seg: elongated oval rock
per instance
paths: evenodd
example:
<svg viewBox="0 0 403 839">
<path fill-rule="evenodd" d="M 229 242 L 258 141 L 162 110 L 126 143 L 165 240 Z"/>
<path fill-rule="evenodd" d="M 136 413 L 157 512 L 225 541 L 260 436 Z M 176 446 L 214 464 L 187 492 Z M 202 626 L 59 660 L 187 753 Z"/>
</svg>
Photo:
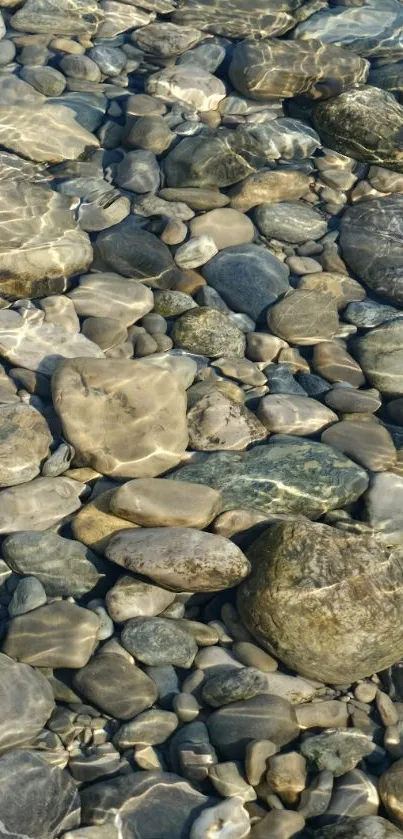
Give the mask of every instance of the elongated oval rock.
<svg viewBox="0 0 403 839">
<path fill-rule="evenodd" d="M 286 522 L 274 526 L 255 541 L 248 552 L 253 571 L 238 590 L 238 606 L 241 617 L 249 630 L 272 652 L 290 667 L 305 676 L 329 683 L 345 684 L 382 670 L 403 656 L 403 630 L 398 617 L 403 605 L 403 569 L 400 549 L 390 553 L 370 540 L 348 534 L 326 525 L 307 522 Z"/>
<path fill-rule="evenodd" d="M 65 477 L 49 478 L 39 477 L 32 481 L 5 489 L 0 494 L 0 533 L 11 533 L 23 530 L 45 530 L 58 522 L 78 509 L 81 505 L 80 496 L 85 488 L 85 484 Z"/>
<path fill-rule="evenodd" d="M 111 497 L 110 504 L 111 512 L 143 527 L 172 526 L 183 526 L 203 529 L 213 520 L 220 510 L 221 506 L 220 494 L 212 488 L 203 488 L 198 484 L 172 482 L 168 479 L 149 478 L 129 481 L 115 491 Z"/>
<path fill-rule="evenodd" d="M 189 528 L 166 527 L 129 530 L 113 536 L 107 546 L 106 555 L 109 559 L 125 568 L 150 578 L 159 585 L 174 591 L 217 591 L 232 587 L 241 581 L 249 573 L 249 562 L 238 547 L 223 537 Z"/>
<path fill-rule="evenodd" d="M 52 380 L 54 406 L 60 417 L 66 437 L 74 447 L 82 462 L 107 475 L 123 478 L 155 476 L 177 464 L 187 445 L 186 408 L 185 391 L 177 378 L 161 368 L 126 359 L 111 359 L 99 360 L 77 359 L 60 364 Z"/>
</svg>

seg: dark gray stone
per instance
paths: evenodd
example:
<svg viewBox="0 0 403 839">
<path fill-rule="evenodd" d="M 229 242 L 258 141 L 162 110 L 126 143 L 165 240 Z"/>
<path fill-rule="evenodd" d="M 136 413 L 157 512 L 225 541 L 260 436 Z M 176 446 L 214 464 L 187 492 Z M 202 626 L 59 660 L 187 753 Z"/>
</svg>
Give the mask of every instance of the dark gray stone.
<svg viewBox="0 0 403 839">
<path fill-rule="evenodd" d="M 219 133 L 186 138 L 180 142 L 166 156 L 164 164 L 166 179 L 168 187 L 224 187 L 236 183 L 263 166 L 265 162 L 258 144 L 241 126 L 235 130 L 222 129 Z"/>
<path fill-rule="evenodd" d="M 0 702 L 1 712 L 0 735 L 0 753 L 22 746 L 34 738 L 41 730 L 51 715 L 54 708 L 54 701 L 52 689 L 47 679 L 28 665 L 18 663 L 0 652 Z"/>
<path fill-rule="evenodd" d="M 136 222 L 134 216 L 130 216 L 121 223 L 99 234 L 96 243 L 96 251 L 108 268 L 126 277 L 145 281 L 149 285 L 159 288 L 169 288 L 182 277 L 182 273 L 175 265 L 168 247 L 164 244 L 153 234 L 141 229 Z"/>
<path fill-rule="evenodd" d="M 180 667 L 189 667 L 193 661 L 198 649 L 196 642 L 191 635 L 178 625 L 176 621 L 160 617 L 139 617 L 131 619 L 125 623 L 121 636 L 122 644 L 135 658 L 148 665 L 163 665 L 170 664 Z"/>
<path fill-rule="evenodd" d="M 191 825 L 203 809 L 214 802 L 195 789 L 181 777 L 172 773 L 140 771 L 94 784 L 81 792 L 82 808 L 82 817 L 85 824 L 96 824 L 115 825 L 117 814 L 121 817 L 121 828 L 127 837 L 141 836 L 141 839 L 156 839 L 163 836 L 170 839 L 188 839 Z"/>
<path fill-rule="evenodd" d="M 286 364 L 272 364 L 265 368 L 265 374 L 267 378 L 267 384 L 271 394 L 293 394 L 303 396 L 307 395 L 303 387 L 296 381 L 289 368 Z"/>
<path fill-rule="evenodd" d="M 403 320 L 400 318 L 383 324 L 356 340 L 354 347 L 354 353 L 364 373 L 371 384 L 383 393 L 395 396 L 403 396 Z"/>
<path fill-rule="evenodd" d="M 69 773 L 50 763 L 40 756 L 39 752 L 28 750 L 14 750 L 0 758 L 0 839 L 53 839 L 66 831 L 78 827 L 80 823 L 80 799 L 76 786 Z"/>
<path fill-rule="evenodd" d="M 207 281 L 221 296 L 225 302 L 233 311 L 246 313 L 255 320 L 263 316 L 268 306 L 272 304 L 290 288 L 288 279 L 289 273 L 288 268 L 265 248 L 252 244 L 224 248 L 203 267 L 202 274 Z"/>
<path fill-rule="evenodd" d="M 263 673 L 253 667 L 246 667 L 239 669 L 228 670 L 205 680 L 202 687 L 202 696 L 204 701 L 209 705 L 216 708 L 235 702 L 252 698 L 260 694 L 267 693 L 267 679 Z"/>
<path fill-rule="evenodd" d="M 8 607 L 8 612 L 11 617 L 29 612 L 45 604 L 47 601 L 46 593 L 41 583 L 36 577 L 28 576 L 20 580 L 15 590 L 11 601 Z"/>
<path fill-rule="evenodd" d="M 369 839 L 369 837 L 376 837 L 376 839 L 401 839 L 403 833 L 388 820 L 378 816 L 366 816 L 354 818 L 347 817 L 341 819 L 335 824 L 328 825 L 319 829 L 314 832 L 314 839 Z"/>
<path fill-rule="evenodd" d="M 402 311 L 391 306 L 367 299 L 361 302 L 350 303 L 343 313 L 343 319 L 359 328 L 369 329 L 403 316 L 403 311 Z"/>
<path fill-rule="evenodd" d="M 286 201 L 277 204 L 267 203 L 260 204 L 254 211 L 255 222 L 261 233 L 268 238 L 273 238 L 292 243 L 302 243 L 310 239 L 315 240 L 324 236 L 327 231 L 327 222 L 322 214 L 303 201 Z"/>
<path fill-rule="evenodd" d="M 252 740 L 268 739 L 272 741 L 279 747 L 285 745 L 298 736 L 299 730 L 293 707 L 288 701 L 280 697 L 271 695 L 261 695 L 247 700 L 232 703 L 214 712 L 209 718 L 207 723 L 211 741 L 218 751 L 219 755 L 225 760 L 240 760 L 244 758 L 246 746 Z"/>
<path fill-rule="evenodd" d="M 393 304 L 403 306 L 403 195 L 394 194 L 383 198 L 364 201 L 348 208 L 342 216 L 340 242 L 343 259 L 359 278 L 378 294 Z M 365 307 L 369 302 L 364 302 L 355 306 Z M 402 131 L 403 129 L 403 108 L 402 110 Z M 368 325 L 377 325 L 373 322 Z"/>
</svg>

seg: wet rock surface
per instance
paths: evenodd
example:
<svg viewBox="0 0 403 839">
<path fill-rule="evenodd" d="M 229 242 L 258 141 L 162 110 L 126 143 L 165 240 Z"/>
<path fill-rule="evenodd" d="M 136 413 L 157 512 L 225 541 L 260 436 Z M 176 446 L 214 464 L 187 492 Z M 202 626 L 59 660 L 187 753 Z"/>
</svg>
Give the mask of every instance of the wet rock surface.
<svg viewBox="0 0 403 839">
<path fill-rule="evenodd" d="M 403 547 L 403 311 L 402 250 L 403 3 L 399 0 L 16 0 L 0 2 L 0 839 L 398 839 L 403 837 L 403 636 L 401 628 Z"/>
</svg>

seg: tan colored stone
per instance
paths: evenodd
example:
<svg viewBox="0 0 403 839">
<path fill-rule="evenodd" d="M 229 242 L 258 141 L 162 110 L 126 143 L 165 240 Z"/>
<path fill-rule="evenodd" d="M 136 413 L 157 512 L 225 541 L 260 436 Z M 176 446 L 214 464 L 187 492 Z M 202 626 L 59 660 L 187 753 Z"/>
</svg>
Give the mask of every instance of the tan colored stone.
<svg viewBox="0 0 403 839">
<path fill-rule="evenodd" d="M 199 451 L 213 451 L 224 450 L 241 451 L 245 449 L 252 443 L 267 438 L 267 431 L 252 412 L 242 405 L 228 398 L 217 390 L 201 398 L 188 413 L 189 445 Z"/>
<path fill-rule="evenodd" d="M 343 420 L 322 432 L 321 441 L 338 449 L 368 470 L 375 472 L 383 472 L 391 468 L 396 462 L 397 454 L 391 437 L 387 429 L 377 422 L 356 419 L 352 420 Z"/>
<path fill-rule="evenodd" d="M 266 779 L 270 791 L 278 795 L 283 802 L 291 805 L 295 804 L 298 800 L 299 795 L 305 787 L 307 775 L 306 759 L 299 752 L 292 751 L 287 753 L 274 755 L 269 758 Z"/>
<path fill-rule="evenodd" d="M 65 601 L 56 601 L 12 619 L 9 625 L 8 633 L 2 649 L 8 655 L 15 660 L 39 667 L 81 668 L 87 663 L 95 647 L 99 626 L 99 619 L 95 612 Z"/>
<path fill-rule="evenodd" d="M 301 704 L 297 706 L 295 710 L 298 723 L 301 729 L 320 728 L 326 729 L 329 728 L 347 728 L 349 719 L 349 715 L 346 703 L 335 700 L 329 700 L 320 702 Z"/>
<path fill-rule="evenodd" d="M 176 378 L 160 368 L 125 359 L 97 360 L 78 359 L 60 364 L 52 380 L 54 406 L 61 420 L 65 436 L 74 447 L 83 465 L 89 465 L 107 475 L 125 478 L 155 476 L 177 464 L 187 445 L 185 390 Z"/>
<path fill-rule="evenodd" d="M 254 226 L 251 220 L 244 214 L 234 209 L 228 208 L 214 209 L 192 219 L 189 224 L 192 236 L 208 235 L 212 238 L 216 245 L 218 250 L 231 246 L 235 246 L 252 242 L 255 234 Z"/>
<path fill-rule="evenodd" d="M 347 382 L 353 386 L 358 388 L 365 384 L 365 378 L 360 366 L 343 347 L 342 345 L 337 342 L 326 341 L 315 346 L 313 353 L 313 366 L 315 371 L 324 378 L 331 382 Z"/>
<path fill-rule="evenodd" d="M 262 332 L 251 332 L 246 334 L 246 355 L 250 360 L 260 362 L 271 361 L 277 357 L 281 349 L 287 347 L 286 342 L 279 338 Z"/>
<path fill-rule="evenodd" d="M 328 341 L 338 330 L 339 324 L 335 299 L 332 295 L 302 289 L 298 289 L 270 308 L 268 312 L 267 319 L 269 330 L 277 336 L 291 343 L 303 346 L 315 345 L 323 341 Z"/>
<path fill-rule="evenodd" d="M 26 483 L 0 491 L 0 533 L 9 533 L 26 530 L 45 530 L 51 527 L 81 507 L 80 496 L 85 488 L 85 484 L 63 477 L 50 478 L 40 477 Z"/>
<path fill-rule="evenodd" d="M 293 374 L 299 372 L 310 373 L 310 365 L 297 349 L 292 347 L 285 347 L 280 352 L 278 356 L 278 363 L 287 365 Z"/>
<path fill-rule="evenodd" d="M 220 102 L 226 95 L 225 85 L 221 80 L 200 66 L 196 65 L 175 65 L 164 68 L 160 71 L 149 76 L 146 82 L 145 88 L 146 92 L 170 103 L 178 101 L 201 111 L 216 110 Z"/>
<path fill-rule="evenodd" d="M 300 281 L 298 287 L 300 289 L 310 290 L 322 293 L 330 293 L 336 300 L 338 310 L 345 308 L 350 302 L 363 301 L 366 297 L 366 292 L 362 285 L 351 277 L 334 272 L 324 271 L 320 273 L 305 274 Z"/>
<path fill-rule="evenodd" d="M 382 401 L 379 392 L 375 389 L 360 390 L 350 387 L 335 387 L 325 395 L 325 403 L 336 411 L 360 413 L 366 414 L 369 413 L 374 413 L 380 408 Z"/>
<path fill-rule="evenodd" d="M 127 482 L 112 494 L 110 504 L 111 512 L 143 527 L 176 526 L 194 527 L 203 530 L 220 511 L 221 503 L 219 492 L 212 488 L 188 482 L 179 482 L 166 479 L 151 478 L 149 479 L 140 479 Z"/>
<path fill-rule="evenodd" d="M 401 829 L 403 829 L 403 758 L 391 764 L 393 765 L 382 774 L 379 780 L 379 792 L 381 800 L 391 820 Z"/>
<path fill-rule="evenodd" d="M 99 554 L 103 554 L 110 537 L 123 530 L 135 527 L 133 523 L 122 518 L 112 514 L 109 509 L 110 500 L 115 490 L 108 490 L 99 495 L 92 501 L 85 505 L 74 518 L 72 522 L 72 530 L 75 538 L 83 543 Z"/>
<path fill-rule="evenodd" d="M 230 189 L 231 207 L 244 213 L 262 203 L 274 203 L 298 199 L 308 192 L 310 185 L 310 178 L 301 172 L 280 169 L 275 171 L 263 171 L 250 175 Z"/>
<path fill-rule="evenodd" d="M 290 394 L 269 394 L 260 401 L 257 413 L 258 418 L 270 433 L 277 433 L 304 436 L 312 434 L 332 423 L 337 422 L 337 415 L 332 411 L 312 398 Z"/>
<path fill-rule="evenodd" d="M 272 809 L 269 813 L 262 818 L 252 829 L 250 835 L 250 839 L 267 839 L 268 836 L 271 839 L 290 839 L 301 832 L 305 825 L 305 819 L 301 814 L 291 810 Z"/>
<path fill-rule="evenodd" d="M 132 618 L 147 616 L 157 616 L 167 608 L 175 599 L 175 594 L 155 585 L 138 580 L 133 576 L 124 575 L 118 579 L 114 586 L 110 588 L 106 596 L 106 605 L 108 613 L 113 621 L 120 623 Z"/>
<path fill-rule="evenodd" d="M 226 357 L 224 356 L 214 360 L 214 367 L 216 367 L 226 376 L 239 380 L 241 383 L 256 386 L 264 385 L 266 382 L 266 377 L 253 362 L 245 358 L 233 357 Z"/>
<path fill-rule="evenodd" d="M 257 525 L 263 524 L 268 521 L 267 517 L 262 513 L 258 511 L 246 509 L 234 509 L 222 513 L 215 519 L 212 525 L 212 531 L 229 539 L 236 534 L 249 530 Z"/>
<path fill-rule="evenodd" d="M 34 161 L 54 164 L 69 159 L 77 159 L 90 150 L 99 147 L 99 142 L 95 136 L 77 122 L 71 109 L 61 105 L 37 104 L 26 103 L 22 105 L 0 105 L 0 143 L 2 147 L 17 154 Z"/>
<path fill-rule="evenodd" d="M 52 439 L 46 420 L 35 408 L 18 402 L 10 405 L 0 403 L 0 488 L 12 486 L 30 481 L 39 474 L 41 462 L 47 457 Z"/>
<path fill-rule="evenodd" d="M 110 540 L 106 550 L 107 558 L 129 570 L 153 580 L 157 584 L 174 591 L 217 591 L 234 586 L 248 574 L 250 567 L 246 558 L 237 546 L 223 537 L 189 528 L 166 527 L 162 528 L 133 529 L 116 535 Z"/>
<path fill-rule="evenodd" d="M 125 326 L 130 326 L 153 309 L 153 295 L 151 290 L 139 281 L 110 272 L 102 272 L 82 275 L 79 280 L 79 285 L 68 296 L 72 301 L 78 316 L 109 317 L 118 320 Z"/>
</svg>

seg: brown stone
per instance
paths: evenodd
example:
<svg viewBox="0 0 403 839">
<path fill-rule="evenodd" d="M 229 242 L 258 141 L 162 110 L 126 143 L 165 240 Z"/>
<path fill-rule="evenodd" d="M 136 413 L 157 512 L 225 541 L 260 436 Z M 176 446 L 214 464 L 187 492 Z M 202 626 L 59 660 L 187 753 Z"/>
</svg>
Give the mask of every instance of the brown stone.
<svg viewBox="0 0 403 839">
<path fill-rule="evenodd" d="M 199 399 L 188 413 L 189 444 L 194 449 L 201 451 L 216 451 L 220 450 L 239 451 L 246 449 L 250 444 L 266 438 L 268 433 L 265 428 L 252 412 L 242 405 L 228 398 L 217 390 L 215 390 Z"/>
<path fill-rule="evenodd" d="M 16 660 L 39 667 L 62 668 L 81 668 L 87 663 L 95 647 L 99 628 L 99 617 L 91 610 L 82 608 L 72 603 L 60 600 L 53 602 L 12 619 L 9 625 L 8 632 L 2 648 L 5 654 Z"/>
<path fill-rule="evenodd" d="M 342 345 L 336 342 L 327 341 L 314 346 L 313 357 L 313 366 L 315 371 L 324 378 L 331 382 L 347 382 L 353 386 L 358 388 L 365 384 L 365 378 L 359 365 L 344 348 Z"/>
<path fill-rule="evenodd" d="M 195 483 L 171 481 L 167 479 L 150 478 L 129 481 L 112 493 L 110 504 L 111 512 L 142 527 L 175 526 L 194 527 L 204 529 L 220 511 L 221 504 L 220 493 L 213 488 L 205 487 Z"/>
<path fill-rule="evenodd" d="M 110 537 L 122 530 L 130 528 L 131 529 L 135 526 L 131 521 L 127 521 L 122 518 L 117 516 L 110 512 L 109 506 L 111 498 L 116 490 L 108 490 L 100 494 L 92 501 L 85 505 L 73 519 L 72 524 L 72 528 L 75 538 L 98 553 L 103 554 Z"/>
<path fill-rule="evenodd" d="M 377 421 L 344 420 L 323 431 L 321 438 L 323 442 L 336 448 L 368 470 L 375 472 L 383 472 L 391 468 L 396 461 L 396 451 L 391 437 L 388 431 Z"/>
<path fill-rule="evenodd" d="M 298 288 L 323 293 L 330 293 L 335 297 L 338 310 L 343 309 L 351 302 L 362 301 L 366 298 L 366 294 L 365 290 L 361 284 L 347 275 L 324 271 L 319 273 L 305 274 L 299 283 Z"/>
<path fill-rule="evenodd" d="M 272 433 L 289 434 L 303 436 L 315 433 L 331 423 L 337 422 L 337 415 L 332 411 L 311 398 L 297 395 L 281 394 L 268 394 L 259 403 L 257 415 L 262 424 Z"/>
<path fill-rule="evenodd" d="M 314 345 L 323 341 L 327 341 L 334 336 L 339 327 L 336 303 L 332 295 L 306 290 L 297 290 L 270 308 L 268 312 L 267 319 L 269 330 L 275 335 L 291 343 L 304 346 Z"/>
</svg>

